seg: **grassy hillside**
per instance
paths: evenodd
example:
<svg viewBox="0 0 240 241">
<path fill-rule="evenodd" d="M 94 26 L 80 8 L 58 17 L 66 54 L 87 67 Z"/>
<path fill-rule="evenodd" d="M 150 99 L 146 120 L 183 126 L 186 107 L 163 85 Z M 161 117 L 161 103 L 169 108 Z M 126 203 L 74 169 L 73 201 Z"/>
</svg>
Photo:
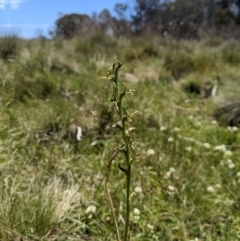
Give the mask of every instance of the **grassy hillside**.
<svg viewBox="0 0 240 241">
<path fill-rule="evenodd" d="M 146 39 L 113 39 L 96 34 L 88 38 L 77 38 L 67 41 L 53 40 L 21 40 L 11 35 L 0 39 L 0 203 L 0 240 L 42 240 L 46 241 L 85 240 L 116 240 L 113 222 L 104 187 L 104 177 L 107 163 L 116 145 L 117 134 L 108 129 L 108 125 L 114 118 L 111 109 L 111 92 L 108 81 L 99 78 L 106 75 L 109 68 L 117 58 L 125 63 L 118 78 L 136 91 L 133 96 L 124 102 L 130 112 L 139 111 L 133 117 L 135 147 L 141 158 L 133 164 L 133 171 L 131 205 L 131 240 L 191 241 L 210 241 L 240 240 L 240 234 L 240 158 L 239 131 L 237 127 L 240 114 L 238 108 L 240 88 L 240 44 L 234 40 L 226 42 L 219 39 L 210 39 L 199 42 L 152 38 Z M 119 170 L 117 164 L 123 161 L 119 159 L 114 161 L 110 178 L 110 188 L 119 221 L 120 229 L 123 228 L 124 197 L 125 193 L 123 173 Z M 83 134 L 81 142 L 76 140 L 75 132 L 76 126 L 81 126 Z M 215 79 L 219 79 L 217 94 L 212 97 L 211 92 Z"/>
</svg>

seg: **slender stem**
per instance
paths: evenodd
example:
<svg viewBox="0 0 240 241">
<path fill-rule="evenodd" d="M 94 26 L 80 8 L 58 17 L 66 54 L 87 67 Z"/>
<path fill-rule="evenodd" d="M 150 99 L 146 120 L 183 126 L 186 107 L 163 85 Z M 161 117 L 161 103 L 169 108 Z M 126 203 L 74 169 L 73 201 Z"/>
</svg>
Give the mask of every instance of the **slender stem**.
<svg viewBox="0 0 240 241">
<path fill-rule="evenodd" d="M 130 195 L 131 175 L 131 169 L 130 156 L 129 141 L 129 137 L 126 133 L 126 126 L 125 122 L 126 122 L 125 117 L 123 112 L 121 100 L 119 96 L 119 84 L 118 79 L 116 74 L 115 88 L 117 98 L 117 102 L 118 110 L 119 114 L 122 125 L 122 135 L 124 142 L 125 155 L 127 171 L 126 174 L 126 205 L 125 222 L 124 241 L 127 241 L 128 237 L 129 229 L 130 209 Z"/>
<path fill-rule="evenodd" d="M 113 204 L 109 189 L 108 190 L 108 185 L 109 184 L 105 183 L 105 186 L 108 199 L 110 204 L 110 208 L 113 216 L 115 228 L 117 233 L 117 241 L 121 241 L 119 230 L 117 222 L 117 219 L 115 213 Z"/>
<path fill-rule="evenodd" d="M 126 218 L 125 228 L 124 237 L 124 241 L 127 241 L 129 228 L 130 209 L 130 192 L 131 176 L 131 166 L 130 162 L 127 169 L 126 182 L 127 182 L 126 185 L 126 190 L 127 188 L 126 193 L 126 216 L 125 220 Z"/>
<path fill-rule="evenodd" d="M 108 185 L 110 170 L 112 162 L 117 155 L 119 151 L 119 149 L 117 149 L 113 154 L 109 161 L 108 166 L 107 164 L 107 169 L 105 179 L 105 185 L 108 201 L 109 199 L 110 207 L 113 216 L 114 222 L 114 223 L 117 235 L 117 241 L 121 241 L 119 229 L 116 216 L 115 213 L 113 203 L 110 192 L 108 188 Z"/>
</svg>

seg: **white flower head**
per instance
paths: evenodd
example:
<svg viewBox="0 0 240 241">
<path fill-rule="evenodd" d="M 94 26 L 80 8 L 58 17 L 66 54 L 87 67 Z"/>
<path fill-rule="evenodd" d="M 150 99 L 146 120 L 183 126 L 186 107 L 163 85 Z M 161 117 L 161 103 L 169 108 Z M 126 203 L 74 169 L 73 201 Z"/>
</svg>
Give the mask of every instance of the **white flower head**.
<svg viewBox="0 0 240 241">
<path fill-rule="evenodd" d="M 166 171 L 165 178 L 167 179 L 171 177 L 172 175 L 172 174 L 169 170 L 167 173 Z"/>
<path fill-rule="evenodd" d="M 196 124 L 197 126 L 201 126 L 202 124 L 199 120 Z"/>
<path fill-rule="evenodd" d="M 176 127 L 174 127 L 174 131 L 177 132 L 181 131 L 180 130 L 180 128 Z"/>
<path fill-rule="evenodd" d="M 236 126 L 230 127 L 232 126 L 228 126 L 228 130 L 232 132 L 237 132 L 238 131 L 238 127 Z"/>
<path fill-rule="evenodd" d="M 138 187 L 135 187 L 134 192 L 138 194 L 141 193 L 142 193 L 142 189 L 139 185 Z"/>
<path fill-rule="evenodd" d="M 140 211 L 138 208 L 134 208 L 133 212 L 134 216 L 139 216 L 141 212 Z"/>
<path fill-rule="evenodd" d="M 226 151 L 226 147 L 223 143 L 222 145 L 217 146 L 213 149 L 215 150 L 225 152 Z"/>
<path fill-rule="evenodd" d="M 169 172 L 173 173 L 176 172 L 175 168 L 171 167 L 169 170 Z"/>
<path fill-rule="evenodd" d="M 234 204 L 234 201 L 230 199 L 227 199 L 225 202 L 226 204 L 231 206 L 232 205 Z"/>
<path fill-rule="evenodd" d="M 233 163 L 234 162 L 230 159 L 229 159 L 227 160 L 226 161 L 227 166 L 228 165 Z"/>
<path fill-rule="evenodd" d="M 212 146 L 208 143 L 204 143 L 203 146 L 207 149 L 208 149 Z"/>
<path fill-rule="evenodd" d="M 211 193 L 215 192 L 215 190 L 213 186 L 208 186 L 207 189 L 207 191 Z"/>
<path fill-rule="evenodd" d="M 85 212 L 85 213 L 89 214 L 87 213 L 95 213 L 96 211 L 96 206 L 92 205 L 88 206 Z"/>
<path fill-rule="evenodd" d="M 134 217 L 134 221 L 136 221 L 137 222 L 140 218 L 140 216 L 136 215 Z"/>
<path fill-rule="evenodd" d="M 238 127 L 237 126 L 233 126 L 232 129 L 233 132 L 237 132 L 238 131 Z"/>
<path fill-rule="evenodd" d="M 161 126 L 160 129 L 160 131 L 164 131 L 168 129 L 164 126 Z"/>
<path fill-rule="evenodd" d="M 230 163 L 229 165 L 228 163 L 228 168 L 231 169 L 232 169 L 236 166 L 235 165 L 234 163 Z"/>
<path fill-rule="evenodd" d="M 95 207 L 97 206 L 91 205 L 90 206 L 89 205 L 85 211 L 86 214 L 89 214 L 89 216 L 87 217 L 91 218 L 94 213 L 95 213 L 97 208 Z"/>
<path fill-rule="evenodd" d="M 171 137 L 169 137 L 168 140 L 168 142 L 174 142 L 174 139 Z"/>
<path fill-rule="evenodd" d="M 214 125 L 218 124 L 219 123 L 215 120 L 213 120 L 212 123 Z"/>
<path fill-rule="evenodd" d="M 228 150 L 227 149 L 224 153 L 225 156 L 232 156 L 232 151 Z"/>
<path fill-rule="evenodd" d="M 155 151 L 153 149 L 149 149 L 147 152 L 147 156 L 151 156 L 155 154 Z"/>
<path fill-rule="evenodd" d="M 223 187 L 219 184 L 216 184 L 215 187 L 219 189 Z"/>
<path fill-rule="evenodd" d="M 154 226 L 150 224 L 147 224 L 147 228 L 152 231 L 154 228 Z"/>
<path fill-rule="evenodd" d="M 192 151 L 192 147 L 190 146 L 189 146 L 184 149 L 188 152 L 191 152 Z"/>
<path fill-rule="evenodd" d="M 170 192 L 174 192 L 175 191 L 175 187 L 171 185 L 170 186 L 169 184 L 168 189 Z"/>
</svg>

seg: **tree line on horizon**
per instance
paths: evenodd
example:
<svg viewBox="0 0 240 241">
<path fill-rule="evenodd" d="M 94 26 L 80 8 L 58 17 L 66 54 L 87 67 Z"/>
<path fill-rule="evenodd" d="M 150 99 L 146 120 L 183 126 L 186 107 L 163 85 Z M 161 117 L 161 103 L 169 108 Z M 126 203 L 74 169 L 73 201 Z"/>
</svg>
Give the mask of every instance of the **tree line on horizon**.
<svg viewBox="0 0 240 241">
<path fill-rule="evenodd" d="M 55 23 L 55 28 L 50 34 L 55 38 L 66 39 L 70 39 L 76 36 L 85 36 L 97 32 L 117 37 L 142 36 L 157 36 L 172 37 L 178 39 L 199 39 L 207 37 L 218 36 L 226 39 L 235 38 L 240 38 L 240 0 L 162 0 L 134 0 L 132 5 L 121 3 L 116 3 L 114 10 L 114 14 L 107 9 L 102 10 L 99 14 L 94 13 L 91 17 L 86 14 L 74 13 L 60 16 Z"/>
</svg>

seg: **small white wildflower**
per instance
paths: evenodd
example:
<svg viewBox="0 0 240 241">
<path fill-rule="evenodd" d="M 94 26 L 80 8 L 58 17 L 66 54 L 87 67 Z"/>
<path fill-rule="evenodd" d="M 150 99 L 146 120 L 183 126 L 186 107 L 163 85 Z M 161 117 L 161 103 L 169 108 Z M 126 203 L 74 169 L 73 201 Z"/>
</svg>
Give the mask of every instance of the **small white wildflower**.
<svg viewBox="0 0 240 241">
<path fill-rule="evenodd" d="M 168 142 L 173 142 L 175 140 L 171 137 L 169 137 L 168 140 Z"/>
<path fill-rule="evenodd" d="M 201 126 L 202 124 L 199 120 L 196 124 L 197 126 Z"/>
<path fill-rule="evenodd" d="M 180 130 L 180 128 L 176 127 L 174 127 L 174 131 L 177 132 L 181 131 Z"/>
<path fill-rule="evenodd" d="M 160 131 L 164 131 L 168 129 L 164 126 L 161 126 L 160 129 Z"/>
<path fill-rule="evenodd" d="M 134 192 L 137 193 L 142 193 L 142 188 L 138 186 L 139 187 L 135 187 Z"/>
<path fill-rule="evenodd" d="M 223 145 L 216 146 L 214 149 L 214 150 L 221 151 L 225 152 L 226 151 L 226 147 L 223 143 Z"/>
<path fill-rule="evenodd" d="M 173 174 L 174 173 L 176 172 L 175 168 L 171 167 L 167 173 L 166 171 L 165 177 L 166 179 L 170 178 Z"/>
<path fill-rule="evenodd" d="M 228 165 L 233 163 L 231 159 L 227 159 L 229 160 L 226 160 L 226 164 Z"/>
<path fill-rule="evenodd" d="M 138 208 L 134 208 L 133 213 L 135 216 L 139 216 L 140 214 L 140 210 Z"/>
<path fill-rule="evenodd" d="M 236 178 L 240 178 L 240 172 L 237 172 L 236 176 L 238 177 Z"/>
<path fill-rule="evenodd" d="M 236 166 L 235 165 L 234 163 L 230 163 L 229 165 L 228 163 L 228 168 L 231 169 L 232 169 Z"/>
<path fill-rule="evenodd" d="M 203 146 L 207 149 L 208 149 L 212 146 L 208 143 L 204 143 Z"/>
<path fill-rule="evenodd" d="M 238 131 L 238 127 L 234 126 L 233 127 L 229 126 L 228 125 L 228 130 L 232 132 L 237 132 Z"/>
<path fill-rule="evenodd" d="M 170 192 L 174 192 L 175 191 L 175 187 L 170 185 L 169 184 L 168 189 Z"/>
<path fill-rule="evenodd" d="M 136 216 L 138 215 L 134 216 L 134 220 L 137 221 L 140 219 L 140 216 Z"/>
<path fill-rule="evenodd" d="M 213 120 L 212 123 L 214 125 L 218 124 L 219 123 L 215 120 Z"/>
<path fill-rule="evenodd" d="M 215 187 L 219 189 L 222 187 L 220 184 L 216 184 Z"/>
<path fill-rule="evenodd" d="M 231 156 L 232 155 L 232 151 L 228 150 L 227 149 L 224 153 L 225 156 Z"/>
<path fill-rule="evenodd" d="M 155 154 L 155 151 L 153 149 L 149 149 L 147 152 L 147 156 L 150 156 Z"/>
<path fill-rule="evenodd" d="M 186 151 L 191 152 L 192 151 L 192 147 L 190 146 L 189 146 L 185 148 Z"/>
<path fill-rule="evenodd" d="M 208 188 L 207 186 L 207 191 L 211 193 L 213 193 L 215 190 L 213 186 L 209 186 Z"/>
<path fill-rule="evenodd" d="M 217 205 L 222 203 L 223 202 L 222 199 L 220 199 L 217 198 L 213 201 L 215 202 L 213 203 Z"/>
<path fill-rule="evenodd" d="M 175 168 L 171 167 L 169 170 L 169 172 L 173 173 L 176 172 Z"/>
<path fill-rule="evenodd" d="M 96 206 L 92 205 L 88 206 L 88 207 L 85 211 L 86 214 L 92 214 L 96 212 Z"/>
<path fill-rule="evenodd" d="M 234 203 L 234 201 L 230 199 L 228 199 L 224 202 L 228 205 L 233 205 Z"/>
<path fill-rule="evenodd" d="M 189 116 L 188 117 L 189 120 L 193 120 L 195 118 L 191 115 Z"/>
<path fill-rule="evenodd" d="M 166 171 L 165 178 L 167 179 L 171 177 L 172 175 L 172 174 L 169 170 L 167 173 Z"/>
<path fill-rule="evenodd" d="M 147 224 L 147 228 L 152 231 L 154 228 L 154 226 L 150 224 Z"/>
<path fill-rule="evenodd" d="M 238 131 L 238 127 L 237 126 L 233 126 L 232 129 L 233 132 L 237 132 Z"/>
<path fill-rule="evenodd" d="M 154 235 L 153 234 L 152 239 L 158 241 L 159 239 L 160 238 L 156 235 Z"/>
</svg>

